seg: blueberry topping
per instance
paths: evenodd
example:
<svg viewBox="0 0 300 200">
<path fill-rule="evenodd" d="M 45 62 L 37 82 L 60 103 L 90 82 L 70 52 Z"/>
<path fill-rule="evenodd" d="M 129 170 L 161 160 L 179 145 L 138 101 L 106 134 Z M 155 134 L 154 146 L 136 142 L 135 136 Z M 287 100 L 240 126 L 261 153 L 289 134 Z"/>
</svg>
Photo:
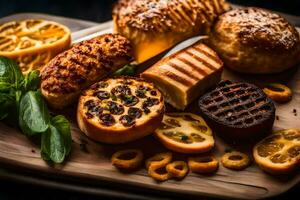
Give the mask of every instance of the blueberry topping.
<svg viewBox="0 0 300 200">
<path fill-rule="evenodd" d="M 119 119 L 122 124 L 127 127 L 131 126 L 135 124 L 135 122 L 134 118 L 133 118 L 128 115 L 124 115 L 119 118 L 121 119 Z"/>
<path fill-rule="evenodd" d="M 122 105 L 118 104 L 115 102 L 109 101 L 108 104 L 109 110 L 111 114 L 118 115 L 122 114 L 124 111 L 124 107 Z"/>
<path fill-rule="evenodd" d="M 133 118 L 140 118 L 142 115 L 142 110 L 138 108 L 134 107 L 130 107 L 128 110 L 128 115 Z"/>
<path fill-rule="evenodd" d="M 108 126 L 113 126 L 111 125 L 115 124 L 115 120 L 113 116 L 110 114 L 102 114 L 98 117 L 100 118 L 101 124 Z"/>
</svg>

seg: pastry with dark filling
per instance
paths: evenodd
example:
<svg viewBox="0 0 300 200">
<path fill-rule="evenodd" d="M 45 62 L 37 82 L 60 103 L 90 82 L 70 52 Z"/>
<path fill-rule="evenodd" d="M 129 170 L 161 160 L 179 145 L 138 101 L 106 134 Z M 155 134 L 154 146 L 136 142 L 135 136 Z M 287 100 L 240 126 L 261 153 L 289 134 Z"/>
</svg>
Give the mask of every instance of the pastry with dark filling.
<svg viewBox="0 0 300 200">
<path fill-rule="evenodd" d="M 130 77 L 119 77 L 117 78 L 110 78 L 94 84 L 81 95 L 78 106 L 77 115 L 77 119 L 80 129 L 89 137 L 97 141 L 108 143 L 123 143 L 135 140 L 143 137 L 154 132 L 154 131 L 160 124 L 162 120 L 164 112 L 164 103 L 162 94 L 153 84 L 145 81 L 143 79 Z"/>
</svg>

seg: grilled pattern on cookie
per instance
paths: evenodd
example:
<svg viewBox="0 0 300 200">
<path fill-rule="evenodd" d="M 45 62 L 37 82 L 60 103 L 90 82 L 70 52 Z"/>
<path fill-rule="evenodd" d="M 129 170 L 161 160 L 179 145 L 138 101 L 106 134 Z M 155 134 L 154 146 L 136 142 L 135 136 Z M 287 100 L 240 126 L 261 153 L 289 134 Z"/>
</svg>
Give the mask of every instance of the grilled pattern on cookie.
<svg viewBox="0 0 300 200">
<path fill-rule="evenodd" d="M 163 97 L 159 90 L 154 87 L 154 85 L 139 78 L 122 77 L 118 78 L 112 78 L 97 83 L 93 85 L 87 90 L 83 94 L 80 98 L 77 115 L 79 127 L 80 127 L 82 131 L 95 140 L 110 143 L 121 143 L 137 139 L 153 132 L 160 125 L 164 111 Z"/>
<path fill-rule="evenodd" d="M 78 97 L 82 89 L 98 81 L 128 63 L 132 60 L 131 53 L 131 47 L 127 39 L 117 34 L 104 34 L 106 35 L 99 36 L 92 39 L 75 44 L 72 48 L 60 54 L 51 60 L 49 64 L 45 66 L 41 73 L 42 82 L 41 87 L 42 92 L 46 99 L 48 100 L 49 104 L 56 108 L 61 108 L 69 104 Z"/>
<path fill-rule="evenodd" d="M 266 133 L 271 130 L 275 116 L 275 107 L 272 101 L 263 93 L 261 89 L 251 84 L 238 82 L 239 83 L 233 83 L 229 80 L 220 82 L 217 88 L 209 93 L 201 97 L 199 101 L 200 112 L 207 121 L 211 128 L 222 136 L 229 137 L 232 139 L 254 139 Z"/>
</svg>

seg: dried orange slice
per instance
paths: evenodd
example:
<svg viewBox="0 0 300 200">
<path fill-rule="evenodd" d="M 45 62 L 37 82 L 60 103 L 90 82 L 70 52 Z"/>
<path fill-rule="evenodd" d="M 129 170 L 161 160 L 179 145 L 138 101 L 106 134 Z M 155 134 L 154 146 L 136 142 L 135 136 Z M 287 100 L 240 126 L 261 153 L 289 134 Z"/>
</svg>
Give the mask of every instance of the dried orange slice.
<svg viewBox="0 0 300 200">
<path fill-rule="evenodd" d="M 155 135 L 163 145 L 167 148 L 177 152 L 184 153 L 199 153 L 206 152 L 212 149 L 214 145 L 214 140 L 213 135 L 211 130 L 206 123 L 201 117 L 191 113 L 168 113 L 164 115 L 163 121 L 160 127 L 155 130 Z"/>
<path fill-rule="evenodd" d="M 277 132 L 267 137 L 258 143 L 254 148 L 253 152 L 254 158 L 256 162 L 261 168 L 267 172 L 274 174 L 284 174 L 289 172 L 293 170 L 300 162 L 300 130 L 296 129 L 286 129 Z"/>
<path fill-rule="evenodd" d="M 39 69 L 43 66 L 52 58 L 56 55 L 69 47 L 71 42 L 70 31 L 67 27 L 55 22 L 38 19 L 27 19 L 29 20 L 17 21 L 13 21 L 5 23 L 0 26 L 0 56 L 8 57 L 14 59 L 19 65 L 23 73 L 26 74 L 35 69 Z"/>
</svg>

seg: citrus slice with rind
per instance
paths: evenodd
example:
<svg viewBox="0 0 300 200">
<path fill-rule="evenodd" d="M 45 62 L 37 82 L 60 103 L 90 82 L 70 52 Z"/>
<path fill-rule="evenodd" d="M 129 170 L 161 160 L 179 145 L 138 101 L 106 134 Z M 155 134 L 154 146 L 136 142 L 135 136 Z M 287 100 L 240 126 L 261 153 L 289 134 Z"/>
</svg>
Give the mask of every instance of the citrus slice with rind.
<svg viewBox="0 0 300 200">
<path fill-rule="evenodd" d="M 168 113 L 164 115 L 164 117 L 161 126 L 155 130 L 155 135 L 164 146 L 169 149 L 177 152 L 184 153 L 199 153 L 206 152 L 210 150 L 214 147 L 214 140 L 212 132 L 210 128 L 206 123 L 200 116 L 190 113 Z"/>
<path fill-rule="evenodd" d="M 35 69 L 39 69 L 45 65 L 52 58 L 59 53 L 67 49 L 70 45 L 71 41 L 70 30 L 65 26 L 61 24 L 55 22 L 38 19 L 28 19 L 21 21 L 13 21 L 5 23 L 0 26 L 0 56 L 4 56 L 15 60 L 19 65 L 23 73 L 26 74 Z"/>
<path fill-rule="evenodd" d="M 289 172 L 296 168 L 300 161 L 300 130 L 296 129 L 286 129 L 277 132 L 267 137 L 261 141 L 254 147 L 253 152 L 254 158 L 257 164 L 264 170 L 272 174 L 284 174 Z"/>
</svg>

